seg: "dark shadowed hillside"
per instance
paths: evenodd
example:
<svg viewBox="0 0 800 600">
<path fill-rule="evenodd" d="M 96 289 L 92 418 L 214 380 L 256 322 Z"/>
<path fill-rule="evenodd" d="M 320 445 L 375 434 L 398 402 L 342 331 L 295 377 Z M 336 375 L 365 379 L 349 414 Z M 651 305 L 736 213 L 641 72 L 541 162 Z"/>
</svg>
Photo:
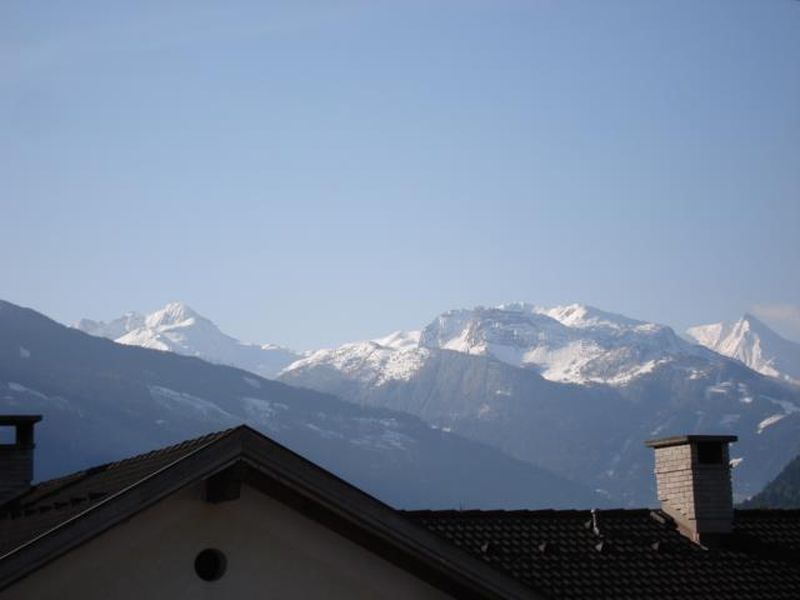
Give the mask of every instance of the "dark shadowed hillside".
<svg viewBox="0 0 800 600">
<path fill-rule="evenodd" d="M 402 507 L 553 507 L 602 505 L 604 500 L 587 489 L 489 447 L 431 427 L 417 418 L 380 408 L 361 407 L 328 395 L 260 378 L 248 372 L 166 352 L 121 345 L 62 326 L 33 311 L 0 301 L 0 413 L 42 413 L 45 418 L 37 430 L 37 479 L 46 478 L 243 423 L 248 424 L 390 504 Z"/>
<path fill-rule="evenodd" d="M 742 508 L 800 508 L 800 454 L 790 462 L 773 481 L 768 484 L 761 492 L 749 500 L 743 503 Z"/>
</svg>

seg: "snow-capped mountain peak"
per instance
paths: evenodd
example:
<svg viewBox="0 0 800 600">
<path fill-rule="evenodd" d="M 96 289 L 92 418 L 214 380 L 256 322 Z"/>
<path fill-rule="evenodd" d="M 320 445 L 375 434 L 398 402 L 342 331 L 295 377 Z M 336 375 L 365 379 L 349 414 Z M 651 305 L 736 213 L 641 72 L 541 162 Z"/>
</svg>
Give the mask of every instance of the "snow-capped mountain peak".
<svg viewBox="0 0 800 600">
<path fill-rule="evenodd" d="M 335 371 L 362 384 L 381 385 L 413 377 L 433 352 L 446 351 L 485 357 L 519 367 L 533 369 L 551 381 L 585 384 L 602 383 L 620 386 L 665 364 L 680 362 L 684 366 L 701 355 L 706 358 L 717 356 L 680 339 L 670 327 L 635 320 L 584 305 L 576 304 L 549 308 L 522 302 L 496 306 L 449 310 L 441 314 L 421 331 L 395 332 L 385 337 L 313 353 L 287 367 L 279 376 L 302 377 L 305 372 L 331 373 Z"/>
<path fill-rule="evenodd" d="M 145 325 L 149 328 L 154 329 L 179 325 L 184 326 L 189 326 L 194 324 L 200 319 L 207 321 L 189 306 L 180 302 L 171 302 L 162 308 L 148 315 L 145 320 Z"/>
<path fill-rule="evenodd" d="M 513 303 L 491 308 L 479 307 L 469 310 L 453 310 L 442 314 L 423 330 L 420 340 L 421 346 L 489 356 L 515 366 L 533 368 L 552 381 L 579 383 L 605 383 L 621 386 L 639 375 L 652 371 L 656 366 L 683 356 L 697 356 L 698 350 L 679 338 L 670 327 L 639 321 L 580 304 L 548 308 L 526 303 Z"/>
<path fill-rule="evenodd" d="M 800 384 L 800 345 L 783 338 L 751 314 L 745 314 L 742 318 L 732 323 L 723 322 L 692 327 L 687 330 L 687 335 L 697 343 L 725 356 L 737 359 L 752 369 L 765 375 Z"/>
<path fill-rule="evenodd" d="M 117 340 L 129 333 L 139 331 L 143 329 L 160 331 L 177 326 L 191 326 L 201 320 L 215 327 L 210 321 L 202 317 L 188 305 L 180 302 L 171 302 L 160 309 L 144 315 L 134 311 L 127 312 L 120 317 L 107 323 L 88 319 L 81 319 L 74 327 L 89 334 L 110 339 Z"/>
<path fill-rule="evenodd" d="M 551 308 L 540 308 L 539 312 L 553 318 L 566 326 L 581 329 L 601 329 L 620 330 L 655 325 L 650 323 L 639 321 L 617 314 L 604 311 L 590 306 L 579 304 L 571 304 L 564 306 L 558 306 Z"/>
<path fill-rule="evenodd" d="M 671 327 L 632 319 L 580 304 L 551 307 L 517 303 L 498 306 L 451 310 L 438 315 L 420 334 L 418 345 L 398 343 L 402 333 L 318 352 L 292 364 L 279 375 L 283 382 L 334 394 L 360 404 L 392 408 L 418 415 L 442 430 L 458 432 L 507 451 L 522 459 L 548 465 L 580 480 L 591 480 L 594 486 L 623 496 L 636 505 L 642 501 L 635 489 L 649 479 L 652 457 L 645 452 L 641 439 L 681 433 L 729 432 L 741 436 L 736 458 L 745 462 L 738 469 L 741 493 L 748 494 L 762 485 L 764 478 L 792 452 L 800 424 L 800 390 L 756 373 L 738 362 L 678 337 Z M 742 326 L 752 332 L 754 322 Z M 564 444 L 565 439 L 581 442 Z"/>
<path fill-rule="evenodd" d="M 384 347 L 395 349 L 399 349 L 418 346 L 420 341 L 421 331 L 418 330 L 414 331 L 396 331 L 388 335 L 381 338 L 377 338 L 372 341 Z"/>
<path fill-rule="evenodd" d="M 187 305 L 179 302 L 172 302 L 162 308 L 143 316 L 137 313 L 129 313 L 108 323 L 99 322 L 83 319 L 75 327 L 89 334 L 108 338 L 122 344 L 139 346 L 201 358 L 208 361 L 238 367 L 269 378 L 275 377 L 280 370 L 302 356 L 292 351 L 272 344 L 259 345 L 243 343 L 236 339 L 223 333 L 213 322 L 198 313 Z"/>
</svg>

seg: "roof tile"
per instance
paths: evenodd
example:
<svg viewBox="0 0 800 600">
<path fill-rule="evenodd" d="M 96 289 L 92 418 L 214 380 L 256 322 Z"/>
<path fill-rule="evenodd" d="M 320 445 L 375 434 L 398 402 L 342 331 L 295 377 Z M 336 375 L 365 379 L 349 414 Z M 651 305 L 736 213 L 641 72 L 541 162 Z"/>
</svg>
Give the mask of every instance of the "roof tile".
<svg viewBox="0 0 800 600">
<path fill-rule="evenodd" d="M 754 510 L 736 511 L 735 531 L 723 548 L 707 549 L 693 543 L 678 532 L 671 519 L 661 511 L 641 510 L 566 511 L 411 511 L 404 514 L 448 540 L 457 541 L 462 548 L 534 589 L 554 598 L 598 599 L 680 598 L 685 599 L 719 597 L 742 598 L 800 598 L 800 511 Z"/>
</svg>

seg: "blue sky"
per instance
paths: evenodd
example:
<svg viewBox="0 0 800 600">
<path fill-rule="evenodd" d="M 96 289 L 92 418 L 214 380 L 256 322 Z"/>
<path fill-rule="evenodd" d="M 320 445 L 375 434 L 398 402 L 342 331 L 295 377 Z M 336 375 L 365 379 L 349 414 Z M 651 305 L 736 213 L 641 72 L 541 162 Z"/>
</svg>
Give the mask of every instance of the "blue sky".
<svg viewBox="0 0 800 600">
<path fill-rule="evenodd" d="M 172 300 L 184 300 L 239 338 L 307 349 L 423 325 L 444 309 L 517 300 L 546 304 L 580 302 L 677 327 L 727 319 L 755 309 L 786 335 L 800 340 L 800 3 L 793 0 L 582 1 L 406 1 L 399 2 L 3 2 L 0 6 L 0 166 L 3 235 L 0 239 L 0 298 L 36 308 L 61 321 L 113 317 L 129 309 L 150 310 Z"/>
</svg>

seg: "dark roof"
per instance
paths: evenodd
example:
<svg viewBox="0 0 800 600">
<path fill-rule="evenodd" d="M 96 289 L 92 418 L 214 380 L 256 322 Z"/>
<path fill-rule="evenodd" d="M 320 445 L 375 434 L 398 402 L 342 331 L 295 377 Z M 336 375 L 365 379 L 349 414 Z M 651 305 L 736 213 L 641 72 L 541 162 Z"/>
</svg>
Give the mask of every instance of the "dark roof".
<svg viewBox="0 0 800 600">
<path fill-rule="evenodd" d="M 17 499 L 0 507 L 0 589 L 186 485 L 236 471 L 252 485 L 459 598 L 488 598 L 661 599 L 725 598 L 800 599 L 800 510 L 736 510 L 734 532 L 721 547 L 705 549 L 680 534 L 672 520 L 661 511 L 639 510 L 565 511 L 396 511 L 246 426 L 242 426 L 39 484 Z"/>
<path fill-rule="evenodd" d="M 201 437 L 119 461 L 98 466 L 63 477 L 39 483 L 23 495 L 0 507 L 0 557 L 17 547 L 36 538 L 40 535 L 143 479 L 152 476 L 181 458 L 222 438 L 235 430 L 231 429 Z"/>
<path fill-rule="evenodd" d="M 22 495 L 0 507 L 0 591 L 65 553 L 188 485 L 205 481 L 208 502 L 228 501 L 239 496 L 230 490 L 244 482 L 286 504 L 455 597 L 469 599 L 535 598 L 540 596 L 519 582 L 466 553 L 386 505 L 247 426 L 241 426 L 128 459 L 104 465 L 38 484 Z"/>
<path fill-rule="evenodd" d="M 707 549 L 693 543 L 678 532 L 673 521 L 662 511 L 641 510 L 562 511 L 415 511 L 404 513 L 413 520 L 547 597 L 571 599 L 661 599 L 725 598 L 800 599 L 800 510 L 736 510 L 734 533 L 722 547 Z"/>
</svg>

